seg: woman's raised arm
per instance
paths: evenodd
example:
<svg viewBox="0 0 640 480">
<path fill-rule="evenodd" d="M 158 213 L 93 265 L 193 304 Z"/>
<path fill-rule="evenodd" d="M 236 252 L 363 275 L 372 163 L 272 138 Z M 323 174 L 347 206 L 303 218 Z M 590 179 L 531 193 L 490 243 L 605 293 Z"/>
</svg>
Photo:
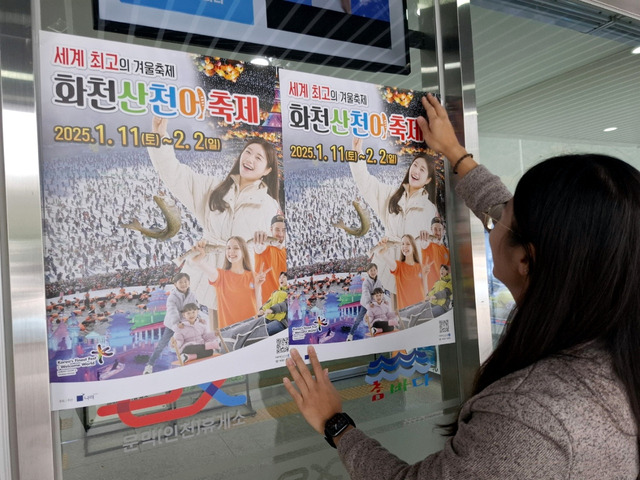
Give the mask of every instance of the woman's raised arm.
<svg viewBox="0 0 640 480">
<path fill-rule="evenodd" d="M 424 139 L 429 147 L 444 155 L 448 160 L 453 168 L 455 173 L 462 177 L 471 170 L 477 166 L 477 164 L 463 146 L 459 143 L 452 125 L 450 121 L 446 110 L 433 95 L 429 94 L 421 100 L 426 112 L 426 119 L 422 116 L 418 118 L 418 123 L 422 131 Z"/>
</svg>

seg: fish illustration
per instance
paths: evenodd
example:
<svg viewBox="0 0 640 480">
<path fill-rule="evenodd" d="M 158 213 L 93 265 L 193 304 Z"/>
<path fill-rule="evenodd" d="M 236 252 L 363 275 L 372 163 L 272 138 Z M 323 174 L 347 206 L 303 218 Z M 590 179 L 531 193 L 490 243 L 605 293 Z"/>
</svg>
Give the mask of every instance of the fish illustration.
<svg viewBox="0 0 640 480">
<path fill-rule="evenodd" d="M 367 212 L 365 211 L 357 200 L 354 200 L 352 203 L 357 213 L 360 220 L 360 226 L 355 228 L 349 227 L 341 220 L 336 223 L 332 223 L 333 226 L 344 230 L 348 234 L 358 237 L 364 236 L 369 230 L 370 226 L 370 218 Z"/>
<path fill-rule="evenodd" d="M 174 264 L 180 266 L 183 262 L 192 257 L 198 254 L 198 252 L 194 246 L 178 257 L 173 260 Z M 206 254 L 215 252 L 222 253 L 226 250 L 226 245 L 208 244 L 203 247 Z M 282 244 L 274 237 L 268 236 L 265 241 L 265 245 L 270 246 L 278 246 Z M 251 244 L 255 241 L 252 239 L 247 240 L 247 244 Z"/>
<path fill-rule="evenodd" d="M 138 219 L 133 219 L 129 224 L 120 224 L 121 227 L 139 231 L 144 235 L 159 240 L 166 240 L 176 235 L 181 227 L 181 217 L 179 208 L 172 202 L 166 200 L 159 196 L 153 196 L 153 199 L 160 208 L 166 221 L 166 227 L 162 229 L 154 228 L 146 228 L 141 225 Z"/>
</svg>

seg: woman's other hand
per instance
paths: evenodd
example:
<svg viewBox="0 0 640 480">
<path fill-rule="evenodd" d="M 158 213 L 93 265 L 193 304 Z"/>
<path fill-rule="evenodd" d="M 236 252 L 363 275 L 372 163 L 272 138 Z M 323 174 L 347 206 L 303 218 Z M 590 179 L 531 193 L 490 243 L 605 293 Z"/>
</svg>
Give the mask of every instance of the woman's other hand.
<svg viewBox="0 0 640 480">
<path fill-rule="evenodd" d="M 154 115 L 152 122 L 152 132 L 159 134 L 161 138 L 167 136 L 167 128 L 168 120 L 165 118 L 161 118 Z"/>
<path fill-rule="evenodd" d="M 323 370 L 314 348 L 310 345 L 307 350 L 315 377 L 311 374 L 299 353 L 295 348 L 290 351 L 291 356 L 287 361 L 287 367 L 296 386 L 287 377 L 283 379 L 284 386 L 295 402 L 298 408 L 308 423 L 319 433 L 323 435 L 326 421 L 336 414 L 342 411 L 342 402 L 338 392 L 329 379 L 328 370 Z"/>
<path fill-rule="evenodd" d="M 255 272 L 254 277 L 256 285 L 261 285 L 265 282 L 267 273 L 271 271 L 271 267 L 265 270 L 266 269 L 264 269 L 266 265 L 263 263 L 260 270 Z"/>
<path fill-rule="evenodd" d="M 352 150 L 356 151 L 358 154 L 362 153 L 362 149 L 363 139 L 359 137 L 353 137 L 352 144 Z"/>
</svg>

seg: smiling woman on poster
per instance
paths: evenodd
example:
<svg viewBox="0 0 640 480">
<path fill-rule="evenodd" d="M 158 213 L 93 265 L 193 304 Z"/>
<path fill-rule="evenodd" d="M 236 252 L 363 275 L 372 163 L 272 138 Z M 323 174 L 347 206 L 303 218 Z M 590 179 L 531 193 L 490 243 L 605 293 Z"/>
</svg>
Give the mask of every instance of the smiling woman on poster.
<svg viewBox="0 0 640 480">
<path fill-rule="evenodd" d="M 230 237 L 237 236 L 249 242 L 257 232 L 269 232 L 271 219 L 280 212 L 279 197 L 279 182 L 276 150 L 271 144 L 260 138 L 252 138 L 247 143 L 224 179 L 217 178 L 197 173 L 179 162 L 172 147 L 168 145 L 148 149 L 153 166 L 169 190 L 189 210 L 194 214 L 203 229 L 203 238 L 209 247 L 205 262 L 215 268 L 222 267 L 225 259 L 225 246 Z M 191 285 L 199 302 L 209 308 L 211 329 L 217 329 L 217 302 L 215 289 L 210 286 L 207 274 L 187 263 L 183 270 L 191 275 Z M 167 136 L 167 119 L 153 117 L 153 132 L 163 137 Z"/>
<path fill-rule="evenodd" d="M 439 215 L 432 199 L 435 199 L 435 172 L 434 159 L 424 153 L 414 158 L 399 186 L 385 184 L 369 173 L 364 161 L 349 162 L 350 169 L 358 190 L 381 221 L 385 229 L 384 239 L 378 239 L 383 243 L 374 249 L 372 262 L 380 264 L 385 260 L 379 254 L 380 248 L 388 249 L 387 256 L 392 256 L 397 260 L 400 253 L 400 243 L 403 235 L 408 234 L 415 238 L 420 238 L 422 232 L 430 233 L 431 219 Z M 396 283 L 388 268 L 379 268 L 382 284 L 391 292 L 396 294 Z M 353 150 L 359 153 L 362 151 L 362 138 L 353 138 Z"/>
</svg>

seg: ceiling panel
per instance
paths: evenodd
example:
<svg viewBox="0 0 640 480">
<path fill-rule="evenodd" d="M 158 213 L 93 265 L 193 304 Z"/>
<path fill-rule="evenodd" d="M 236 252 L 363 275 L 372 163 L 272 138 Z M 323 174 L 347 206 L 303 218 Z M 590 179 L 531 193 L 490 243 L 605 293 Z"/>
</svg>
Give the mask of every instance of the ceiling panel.
<svg viewBox="0 0 640 480">
<path fill-rule="evenodd" d="M 640 55 L 630 55 L 632 45 L 627 38 L 620 42 L 535 20 L 519 17 L 472 5 L 472 20 L 479 129 L 482 134 L 528 137 L 532 136 L 586 142 L 640 144 Z M 615 132 L 603 132 L 605 127 L 619 127 Z"/>
</svg>

